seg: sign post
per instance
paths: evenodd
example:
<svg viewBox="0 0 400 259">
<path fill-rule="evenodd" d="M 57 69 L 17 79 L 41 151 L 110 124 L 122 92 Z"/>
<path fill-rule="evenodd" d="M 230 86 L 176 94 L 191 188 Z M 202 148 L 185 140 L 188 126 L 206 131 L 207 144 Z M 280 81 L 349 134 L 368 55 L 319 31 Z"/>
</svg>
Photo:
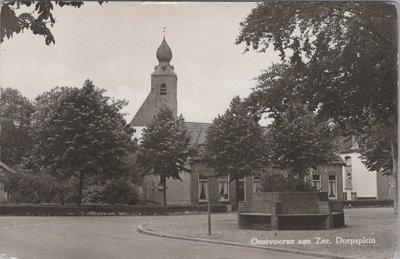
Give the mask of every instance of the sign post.
<svg viewBox="0 0 400 259">
<path fill-rule="evenodd" d="M 208 181 L 207 196 L 208 200 L 207 198 L 208 204 L 208 234 L 210 237 L 211 233 L 211 214 L 210 197 L 210 186 L 209 182 L 210 177 L 208 177 Z"/>
<path fill-rule="evenodd" d="M 210 179 L 214 177 L 215 177 L 214 172 L 213 171 L 211 171 L 206 172 L 202 172 L 201 174 L 206 177 L 207 177 L 207 187 L 208 185 L 207 192 L 207 207 L 208 225 L 208 234 L 210 237 L 211 233 L 211 212 L 210 195 Z"/>
</svg>

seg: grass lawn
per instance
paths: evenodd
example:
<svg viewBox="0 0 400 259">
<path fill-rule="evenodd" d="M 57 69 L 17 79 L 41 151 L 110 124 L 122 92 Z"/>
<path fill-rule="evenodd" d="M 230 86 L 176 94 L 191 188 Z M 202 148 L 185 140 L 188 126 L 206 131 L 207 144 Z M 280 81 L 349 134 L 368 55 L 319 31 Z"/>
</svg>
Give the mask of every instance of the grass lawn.
<svg viewBox="0 0 400 259">
<path fill-rule="evenodd" d="M 206 214 L 181 217 L 181 220 L 174 220 L 170 218 L 162 221 L 145 224 L 145 228 L 159 233 L 190 237 L 205 238 L 235 242 L 251 245 L 251 241 L 254 237 L 260 240 L 294 240 L 294 244 L 264 244 L 261 246 L 269 246 L 325 253 L 341 256 L 345 256 L 357 258 L 395 258 L 397 247 L 397 225 L 396 218 L 393 212 L 393 208 L 366 208 L 362 209 L 345 209 L 345 219 L 346 227 L 337 229 L 325 230 L 315 230 L 293 231 L 289 230 L 281 231 L 268 231 L 246 230 L 238 229 L 237 215 L 233 213 L 229 214 L 212 214 L 212 235 L 208 237 L 207 218 Z M 364 237 L 371 240 L 374 239 L 376 243 L 364 244 L 337 243 L 337 240 L 344 239 L 361 239 Z M 322 240 L 329 239 L 329 242 L 317 244 L 318 237 Z M 304 240 L 308 244 L 298 244 Z"/>
</svg>

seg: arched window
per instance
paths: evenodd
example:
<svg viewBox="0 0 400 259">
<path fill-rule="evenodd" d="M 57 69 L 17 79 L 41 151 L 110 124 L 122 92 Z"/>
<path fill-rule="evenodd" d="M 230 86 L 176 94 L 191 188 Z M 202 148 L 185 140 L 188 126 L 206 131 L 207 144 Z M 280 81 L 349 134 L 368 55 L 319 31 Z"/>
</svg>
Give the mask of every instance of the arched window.
<svg viewBox="0 0 400 259">
<path fill-rule="evenodd" d="M 160 95 L 166 95 L 167 93 L 167 87 L 165 83 L 162 83 L 160 87 Z"/>
</svg>

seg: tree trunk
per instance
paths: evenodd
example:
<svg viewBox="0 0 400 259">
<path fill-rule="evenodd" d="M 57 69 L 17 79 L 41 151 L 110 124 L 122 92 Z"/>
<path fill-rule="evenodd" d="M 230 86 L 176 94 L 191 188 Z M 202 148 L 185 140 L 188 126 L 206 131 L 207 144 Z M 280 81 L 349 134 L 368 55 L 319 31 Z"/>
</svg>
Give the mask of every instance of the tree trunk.
<svg viewBox="0 0 400 259">
<path fill-rule="evenodd" d="M 239 179 L 235 179 L 235 183 L 236 197 L 236 204 L 239 204 Z"/>
<path fill-rule="evenodd" d="M 166 177 L 164 176 L 162 176 L 163 186 L 163 203 L 165 207 L 166 205 Z"/>
<path fill-rule="evenodd" d="M 397 202 L 398 200 L 398 181 L 397 162 L 398 164 L 397 157 L 396 146 L 395 142 L 396 134 L 395 136 L 391 138 L 391 153 L 393 166 L 392 170 L 392 174 L 394 181 L 393 195 L 394 205 L 394 209 L 396 216 L 398 212 Z"/>
<path fill-rule="evenodd" d="M 79 174 L 79 190 L 78 199 L 77 203 L 79 207 L 80 206 L 82 201 L 83 186 L 84 178 L 84 172 L 80 171 Z"/>
</svg>

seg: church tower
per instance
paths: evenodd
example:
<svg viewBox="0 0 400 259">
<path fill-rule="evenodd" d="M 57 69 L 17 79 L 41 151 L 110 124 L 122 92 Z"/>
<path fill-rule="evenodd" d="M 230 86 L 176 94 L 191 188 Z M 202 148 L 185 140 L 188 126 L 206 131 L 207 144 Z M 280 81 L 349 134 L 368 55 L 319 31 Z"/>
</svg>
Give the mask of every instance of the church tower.
<svg viewBox="0 0 400 259">
<path fill-rule="evenodd" d="M 166 41 L 164 36 L 163 40 L 156 53 L 159 64 L 155 66 L 154 71 L 151 75 L 151 88 L 150 92 L 131 122 L 131 126 L 135 127 L 146 126 L 151 120 L 156 113 L 162 106 L 166 105 L 172 109 L 176 117 L 177 113 L 177 76 L 174 71 L 174 67 L 170 63 L 172 56 L 172 52 Z"/>
</svg>

